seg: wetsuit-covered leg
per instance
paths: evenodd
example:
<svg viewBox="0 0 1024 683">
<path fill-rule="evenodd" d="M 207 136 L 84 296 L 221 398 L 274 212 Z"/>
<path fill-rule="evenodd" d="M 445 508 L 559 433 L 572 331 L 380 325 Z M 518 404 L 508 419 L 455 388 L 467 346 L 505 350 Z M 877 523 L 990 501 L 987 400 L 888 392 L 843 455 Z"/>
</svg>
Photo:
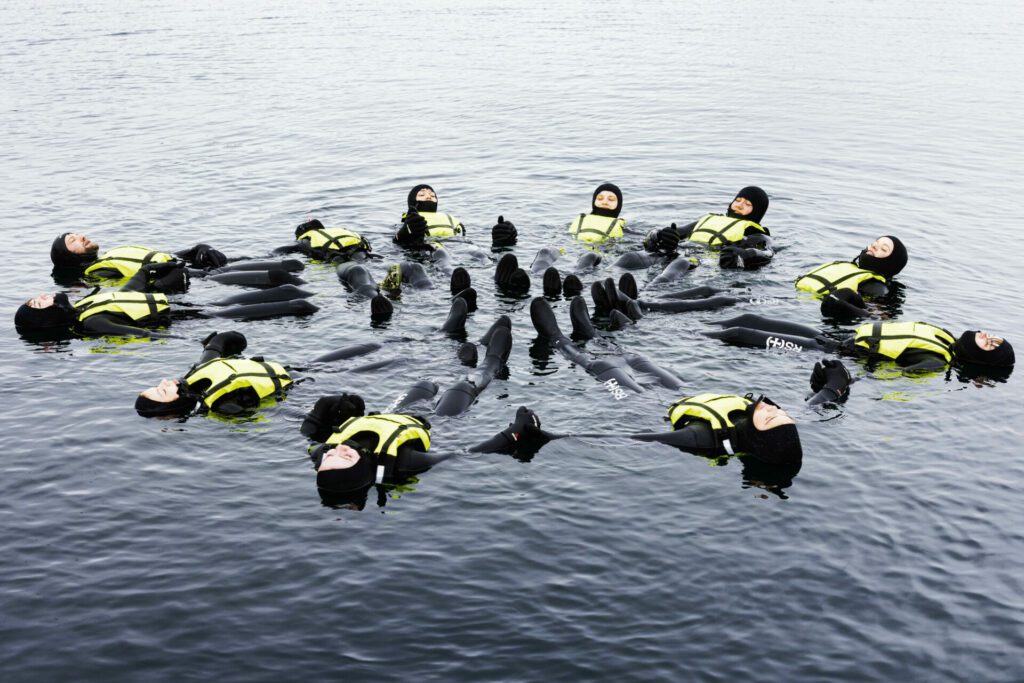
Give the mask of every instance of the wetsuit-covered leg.
<svg viewBox="0 0 1024 683">
<path fill-rule="evenodd" d="M 565 277 L 562 286 L 562 292 L 564 297 L 568 299 L 580 295 L 583 290 L 583 285 L 579 278 L 574 274 L 570 274 Z"/>
<path fill-rule="evenodd" d="M 264 303 L 307 298 L 314 295 L 309 292 L 290 284 L 267 289 L 247 292 L 231 296 L 212 302 L 213 306 L 227 306 L 239 304 Z"/>
<path fill-rule="evenodd" d="M 212 315 L 216 317 L 253 320 L 277 317 L 310 315 L 320 309 L 306 299 L 295 299 L 293 300 L 233 306 L 213 312 Z"/>
<path fill-rule="evenodd" d="M 614 266 L 630 270 L 636 270 L 649 267 L 663 260 L 663 255 L 649 253 L 645 251 L 633 251 L 622 254 L 615 262 Z"/>
<path fill-rule="evenodd" d="M 296 259 L 283 259 L 281 260 L 262 260 L 240 261 L 234 262 L 212 271 L 213 274 L 244 271 L 266 271 L 277 270 L 289 272 L 298 272 L 304 270 L 304 264 L 300 261 Z"/>
<path fill-rule="evenodd" d="M 602 262 L 602 255 L 599 253 L 591 251 L 587 251 L 578 258 L 574 268 L 578 272 L 589 270 L 597 267 Z"/>
<path fill-rule="evenodd" d="M 471 286 L 471 279 L 467 270 L 461 267 L 457 267 L 451 272 L 450 287 L 450 294 L 455 295 Z"/>
<path fill-rule="evenodd" d="M 511 319 L 506 315 L 502 315 L 497 318 L 480 340 L 480 343 L 485 346 L 489 345 L 492 335 L 500 328 L 504 328 L 511 331 Z"/>
<path fill-rule="evenodd" d="M 603 382 L 613 379 L 621 386 L 640 392 L 643 388 L 624 370 L 625 361 L 621 357 L 611 358 L 593 359 L 576 347 L 571 340 L 562 333 L 550 305 L 543 298 L 537 297 L 531 303 L 531 319 L 535 328 L 540 335 L 549 339 L 552 345 L 560 351 L 566 358 L 580 366 Z"/>
<path fill-rule="evenodd" d="M 706 285 L 692 288 L 678 292 L 660 294 L 658 298 L 667 299 L 689 299 L 708 298 L 725 291 L 724 289 L 707 286 Z"/>
<path fill-rule="evenodd" d="M 378 287 L 372 276 L 365 266 L 352 262 L 347 262 L 338 265 L 336 268 L 336 273 L 340 280 L 349 290 L 358 295 L 363 296 L 374 296 L 379 293 Z"/>
<path fill-rule="evenodd" d="M 556 297 L 562 292 L 562 283 L 560 274 L 558 270 L 552 266 L 548 268 L 544 271 L 543 282 L 543 290 L 545 295 L 551 297 Z"/>
<path fill-rule="evenodd" d="M 703 299 L 687 299 L 666 301 L 654 300 L 643 300 L 639 302 L 641 310 L 647 312 L 664 312 L 675 313 L 682 312 L 712 310 L 734 305 L 740 301 L 738 298 L 730 296 L 716 296 Z"/>
<path fill-rule="evenodd" d="M 477 310 L 477 292 L 473 287 L 469 287 L 464 290 L 457 293 L 453 298 L 459 298 L 465 300 L 467 304 L 468 310 L 470 312 Z"/>
<path fill-rule="evenodd" d="M 652 282 L 653 285 L 661 284 L 675 280 L 685 275 L 694 265 L 688 257 L 683 256 L 679 256 L 672 261 Z"/>
<path fill-rule="evenodd" d="M 370 303 L 371 321 L 376 322 L 381 322 L 390 319 L 393 314 L 394 308 L 390 300 L 380 293 L 372 298 Z"/>
<path fill-rule="evenodd" d="M 624 356 L 628 366 L 634 370 L 653 376 L 663 386 L 670 389 L 680 389 L 683 385 L 682 380 L 670 371 L 655 364 L 647 358 L 639 354 L 633 353 L 628 353 Z"/>
<path fill-rule="evenodd" d="M 440 331 L 448 333 L 453 332 L 465 330 L 465 324 L 468 313 L 468 304 L 466 300 L 461 298 L 456 298 L 452 301 L 452 305 L 448 316 L 446 320 L 442 325 Z"/>
<path fill-rule="evenodd" d="M 590 314 L 585 301 L 582 297 L 578 296 L 573 298 L 570 304 L 570 318 L 573 330 L 572 335 L 572 339 L 587 340 L 596 337 L 596 332 L 590 320 Z"/>
<path fill-rule="evenodd" d="M 402 281 L 411 285 L 417 289 L 426 289 L 433 288 L 433 284 L 420 263 L 404 261 L 400 264 Z"/>
<path fill-rule="evenodd" d="M 435 414 L 442 416 L 458 415 L 465 411 L 476 399 L 505 364 L 510 353 L 512 341 L 511 333 L 506 327 L 498 327 L 490 339 L 485 357 L 477 374 L 473 379 L 459 381 L 444 392 L 435 407 Z"/>
<path fill-rule="evenodd" d="M 255 270 L 247 271 L 228 272 L 210 275 L 208 278 L 223 284 L 258 287 L 274 287 L 285 284 L 301 285 L 306 284 L 304 280 L 284 270 Z"/>
<path fill-rule="evenodd" d="M 381 349 L 381 344 L 368 343 L 366 344 L 353 344 L 350 346 L 346 346 L 313 358 L 313 362 L 330 362 L 333 360 L 342 360 L 348 358 L 353 358 L 361 355 L 365 355 Z"/>
<path fill-rule="evenodd" d="M 734 327 L 749 328 L 769 332 L 774 332 L 798 336 L 814 338 L 820 334 L 818 330 L 810 326 L 773 319 L 751 313 L 746 313 L 727 319 L 711 323 L 723 327 Z"/>
<path fill-rule="evenodd" d="M 415 383 L 398 398 L 389 408 L 388 412 L 400 412 L 408 406 L 421 401 L 432 399 L 437 393 L 439 389 L 438 385 L 433 382 L 425 380 L 422 380 Z"/>
<path fill-rule="evenodd" d="M 538 274 L 543 272 L 552 266 L 559 258 L 559 254 L 557 250 L 549 247 L 544 247 L 539 250 L 534 259 L 531 265 L 531 273 Z"/>
<path fill-rule="evenodd" d="M 505 253 L 497 264 L 495 272 L 495 281 L 499 288 L 510 293 L 521 294 L 529 291 L 530 283 L 529 275 L 518 265 L 518 261 L 514 254 Z"/>
<path fill-rule="evenodd" d="M 835 351 L 838 344 L 820 336 L 813 338 L 741 327 L 732 327 L 721 330 L 706 332 L 702 333 L 708 337 L 715 338 L 734 345 L 770 349 L 776 348 L 793 350 L 808 349 L 819 351 Z"/>
</svg>

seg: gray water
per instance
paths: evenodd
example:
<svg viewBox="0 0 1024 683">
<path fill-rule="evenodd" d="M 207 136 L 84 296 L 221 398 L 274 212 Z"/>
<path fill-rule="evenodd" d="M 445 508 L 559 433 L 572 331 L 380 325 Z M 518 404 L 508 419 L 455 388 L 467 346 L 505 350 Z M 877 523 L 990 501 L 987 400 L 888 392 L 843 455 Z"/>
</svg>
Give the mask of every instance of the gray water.
<svg viewBox="0 0 1024 683">
<path fill-rule="evenodd" d="M 822 261 L 850 257 L 879 234 L 898 233 L 910 248 L 901 318 L 1024 338 L 1015 233 L 1020 228 L 1022 11 L 1019 3 L 614 3 L 454 2 L 280 6 L 276 3 L 49 3 L 13 1 L 0 7 L 1 233 L 7 246 L 0 335 L 3 383 L 0 569 L 0 665 L 4 680 L 386 680 L 1020 681 L 1024 638 L 1018 382 L 960 381 L 955 373 L 912 378 L 848 361 L 859 380 L 842 409 L 818 413 L 802 408 L 814 355 L 731 348 L 700 336 L 709 321 L 748 311 L 818 325 L 816 305 L 795 296 L 792 279 Z M 400 257 L 388 241 L 412 184 L 430 182 L 480 246 L 499 213 L 517 224 L 524 266 L 540 246 L 566 245 L 566 225 L 605 179 L 624 188 L 624 216 L 637 232 L 723 209 L 738 187 L 761 184 L 773 198 L 765 221 L 784 250 L 757 273 L 723 272 L 709 259 L 678 286 L 735 286 L 745 302 L 719 313 L 650 315 L 634 327 L 587 344 L 592 354 L 638 351 L 681 375 L 688 391 L 766 392 L 800 419 L 805 466 L 789 487 L 768 489 L 745 477 L 738 461 L 723 466 L 662 446 L 601 437 L 552 442 L 529 461 L 465 451 L 504 426 L 520 404 L 534 407 L 551 430 L 577 433 L 664 429 L 664 409 L 679 393 L 655 387 L 617 402 L 591 375 L 537 346 L 525 299 L 496 295 L 491 263 L 453 244 L 454 261 L 467 265 L 481 296 L 466 333 L 475 340 L 500 313 L 514 320 L 508 379 L 496 379 L 465 416 L 434 419 L 434 446 L 457 456 L 357 512 L 322 506 L 298 423 L 319 395 L 354 390 L 381 411 L 417 378 L 449 385 L 467 372 L 456 361 L 457 342 L 432 332 L 447 311 L 445 273 L 431 269 L 437 290 L 405 293 L 389 326 L 370 328 L 367 301 L 346 295 L 330 267 L 310 263 L 303 273 L 321 311 L 304 320 L 176 322 L 177 339 L 135 342 L 95 338 L 41 346 L 18 338 L 11 319 L 19 302 L 55 287 L 47 260 L 50 241 L 62 231 L 83 231 L 105 246 L 139 243 L 171 251 L 207 241 L 233 256 L 260 256 L 291 239 L 293 226 L 311 215 L 361 231 L 390 262 Z M 131 409 L 138 390 L 189 368 L 206 333 L 235 327 L 247 334 L 250 352 L 304 369 L 289 398 L 249 419 L 144 420 Z M 356 361 L 311 367 L 314 356 L 359 341 L 379 341 L 392 366 L 355 373 Z M 178 300 L 203 305 L 232 290 L 199 280 Z M 555 301 L 556 315 L 567 328 L 567 302 Z M 607 266 L 583 282 L 619 272 Z M 571 271 L 572 248 L 557 267 Z"/>
</svg>

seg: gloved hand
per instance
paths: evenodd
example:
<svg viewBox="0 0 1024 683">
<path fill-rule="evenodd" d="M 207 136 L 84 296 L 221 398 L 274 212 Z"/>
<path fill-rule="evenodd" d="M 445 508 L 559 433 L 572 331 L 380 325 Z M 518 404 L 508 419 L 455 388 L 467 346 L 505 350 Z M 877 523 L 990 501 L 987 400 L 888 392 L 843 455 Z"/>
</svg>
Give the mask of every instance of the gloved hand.
<svg viewBox="0 0 1024 683">
<path fill-rule="evenodd" d="M 499 216 L 497 222 L 492 228 L 492 246 L 498 247 L 511 246 L 516 244 L 517 240 L 517 231 L 514 225 L 510 221 L 505 221 L 503 216 Z"/>
<path fill-rule="evenodd" d="M 295 235 L 296 239 L 304 233 L 310 230 L 317 230 L 315 229 L 323 230 L 324 226 L 319 219 L 314 218 L 298 225 L 295 230 Z"/>
<path fill-rule="evenodd" d="M 227 259 L 223 253 L 206 244 L 201 244 L 196 245 L 190 249 L 174 253 L 175 255 L 186 260 L 192 266 L 196 268 L 203 269 L 219 268 L 227 263 Z"/>
<path fill-rule="evenodd" d="M 352 394 L 322 396 L 316 403 L 306 419 L 322 426 L 336 427 L 349 418 L 363 415 L 365 410 L 365 404 L 360 396 Z"/>
<path fill-rule="evenodd" d="M 396 234 L 395 241 L 401 244 L 422 244 L 427 230 L 427 225 L 426 220 L 419 212 L 414 209 L 410 209 L 403 220 L 403 224 Z"/>
<path fill-rule="evenodd" d="M 223 357 L 233 356 L 241 354 L 247 347 L 247 341 L 243 334 L 235 331 L 230 331 L 222 333 L 214 332 L 207 336 L 202 342 L 204 349 L 215 351 L 219 353 Z"/>
<path fill-rule="evenodd" d="M 652 230 L 648 232 L 643 241 L 643 246 L 648 252 L 669 254 L 674 253 L 677 249 L 680 239 L 675 222 L 671 226 L 657 230 Z"/>
<path fill-rule="evenodd" d="M 829 389 L 836 393 L 837 398 L 843 396 L 852 380 L 851 375 L 841 361 L 833 359 L 829 359 L 816 363 L 811 373 L 810 384 L 812 391 L 817 392 L 823 389 Z"/>
<path fill-rule="evenodd" d="M 139 269 L 145 279 L 145 291 L 157 291 L 166 293 L 173 292 L 183 292 L 187 290 L 189 285 L 189 276 L 184 264 L 177 260 L 160 263 L 150 263 L 144 265 Z"/>
<path fill-rule="evenodd" d="M 509 439 L 512 443 L 532 438 L 537 438 L 542 436 L 540 419 L 535 412 L 524 406 L 520 406 L 517 411 L 515 420 L 504 430 L 501 433 Z"/>
<path fill-rule="evenodd" d="M 846 288 L 824 295 L 820 309 L 823 316 L 841 319 L 869 317 L 869 313 L 866 309 L 866 305 L 859 293 L 851 289 Z"/>
</svg>

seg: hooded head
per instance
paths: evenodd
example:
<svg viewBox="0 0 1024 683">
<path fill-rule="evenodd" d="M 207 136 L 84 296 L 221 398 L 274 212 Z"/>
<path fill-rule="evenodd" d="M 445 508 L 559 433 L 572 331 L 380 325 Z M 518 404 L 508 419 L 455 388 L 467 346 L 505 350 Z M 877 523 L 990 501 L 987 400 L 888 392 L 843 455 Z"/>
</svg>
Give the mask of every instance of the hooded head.
<svg viewBox="0 0 1024 683">
<path fill-rule="evenodd" d="M 768 398 L 761 396 L 747 408 L 747 427 L 746 434 L 752 455 L 759 460 L 772 465 L 787 466 L 798 465 L 802 460 L 802 449 L 796 426 L 789 417 Z M 767 419 L 755 418 L 754 414 L 760 408 Z"/>
<path fill-rule="evenodd" d="M 186 416 L 194 410 L 201 396 L 188 390 L 187 386 L 180 380 L 164 380 L 158 385 L 139 394 L 135 403 L 135 408 L 140 416 L 149 417 Z"/>
<path fill-rule="evenodd" d="M 759 187 L 755 186 L 749 186 L 740 190 L 731 202 L 726 215 L 735 218 L 740 218 L 760 224 L 769 206 L 769 199 L 767 193 Z M 752 208 L 750 212 L 746 214 L 740 214 L 733 210 L 732 206 L 738 198 L 743 198 L 750 202 Z"/>
<path fill-rule="evenodd" d="M 623 203 L 623 198 L 621 190 L 615 184 L 609 183 L 603 183 L 596 188 L 592 197 L 592 213 L 596 215 L 611 217 L 618 217 L 621 211 Z M 601 207 L 597 206 L 597 200 L 599 195 L 604 192 L 607 192 L 615 195 L 614 208 Z"/>
<path fill-rule="evenodd" d="M 354 442 L 348 442 L 323 451 L 317 474 L 317 487 L 322 491 L 336 494 L 356 492 L 370 486 L 375 482 L 376 471 L 375 458 Z"/>
<path fill-rule="evenodd" d="M 25 331 L 65 328 L 71 328 L 78 320 L 78 313 L 70 302 L 67 295 L 63 293 L 52 295 L 43 295 L 36 297 L 21 305 L 15 315 L 15 327 Z"/>
<path fill-rule="evenodd" d="M 419 184 L 412 188 L 407 198 L 408 209 L 415 209 L 420 212 L 436 212 L 438 205 L 436 197 L 436 193 L 430 185 L 424 184 Z M 425 189 L 434 195 L 434 200 L 426 199 L 417 199 L 418 192 Z"/>
<path fill-rule="evenodd" d="M 95 260 L 98 249 L 98 245 L 88 240 L 85 236 L 72 233 L 63 233 L 53 241 L 50 254 L 52 263 L 58 268 L 70 268 L 79 269 Z M 81 249 L 82 253 L 73 252 L 67 245 L 69 235 L 76 244 L 76 249 Z"/>
<path fill-rule="evenodd" d="M 881 236 L 859 255 L 855 261 L 858 267 L 874 272 L 890 279 L 903 270 L 908 260 L 908 254 L 905 246 L 896 236 Z"/>
<path fill-rule="evenodd" d="M 971 364 L 998 367 L 1012 367 L 1016 361 L 1012 346 L 1008 341 L 993 337 L 982 331 L 975 331 L 967 330 L 955 341 L 953 349 L 954 355 L 957 361 L 962 364 Z"/>
</svg>

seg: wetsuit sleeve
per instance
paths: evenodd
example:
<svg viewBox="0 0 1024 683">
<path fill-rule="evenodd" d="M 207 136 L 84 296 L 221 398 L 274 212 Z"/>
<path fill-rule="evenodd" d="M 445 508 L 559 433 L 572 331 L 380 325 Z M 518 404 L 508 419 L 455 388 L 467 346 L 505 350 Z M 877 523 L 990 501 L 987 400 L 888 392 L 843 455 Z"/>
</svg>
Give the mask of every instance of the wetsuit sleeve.
<svg viewBox="0 0 1024 683">
<path fill-rule="evenodd" d="M 870 279 L 861 283 L 858 288 L 858 293 L 869 296 L 878 297 L 887 295 L 889 292 L 889 288 L 886 284 L 874 279 Z"/>
<path fill-rule="evenodd" d="M 399 475 L 407 475 L 420 473 L 429 469 L 438 463 L 452 457 L 453 453 L 423 452 L 406 445 L 401 445 L 398 450 L 396 466 Z"/>
<path fill-rule="evenodd" d="M 641 433 L 630 435 L 632 439 L 643 441 L 662 443 L 689 451 L 719 451 L 718 443 L 713 431 L 707 423 L 702 421 L 695 421 L 677 430 L 662 432 Z"/>
<path fill-rule="evenodd" d="M 679 227 L 677 227 L 677 231 L 679 234 L 680 241 L 685 241 L 689 239 L 698 221 L 694 221 L 689 224 Z"/>
<path fill-rule="evenodd" d="M 125 324 L 112 315 L 101 313 L 88 317 L 81 325 L 81 330 L 87 335 L 117 336 L 126 337 L 171 338 L 176 338 L 176 335 L 158 332 Z"/>
<path fill-rule="evenodd" d="M 905 351 L 897 358 L 897 362 L 904 371 L 923 371 L 942 370 L 946 368 L 948 364 L 943 357 L 938 354 L 926 350 L 916 349 L 910 349 Z"/>
<path fill-rule="evenodd" d="M 308 241 L 297 241 L 290 244 L 277 247 L 270 252 L 275 255 L 297 253 L 306 253 L 303 249 L 303 245 L 304 243 L 308 249 Z"/>
</svg>

